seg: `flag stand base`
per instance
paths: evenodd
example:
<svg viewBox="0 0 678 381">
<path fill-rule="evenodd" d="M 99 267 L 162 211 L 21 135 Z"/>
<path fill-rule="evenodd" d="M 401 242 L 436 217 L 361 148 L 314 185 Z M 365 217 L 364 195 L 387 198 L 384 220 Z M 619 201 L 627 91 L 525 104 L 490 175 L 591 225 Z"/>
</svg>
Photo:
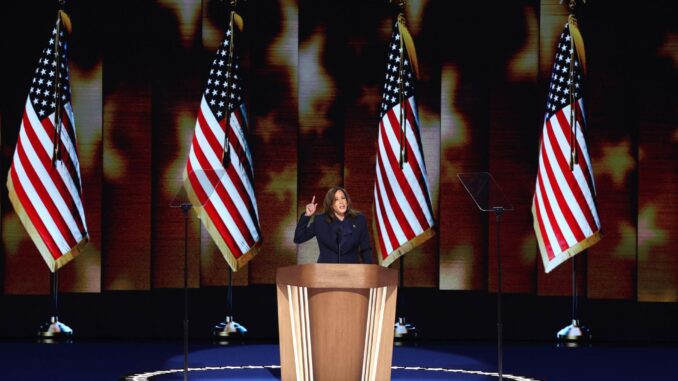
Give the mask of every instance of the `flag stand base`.
<svg viewBox="0 0 678 381">
<path fill-rule="evenodd" d="M 398 317 L 398 321 L 394 324 L 394 338 L 409 338 L 416 337 L 417 335 L 416 327 L 409 323 L 407 323 L 405 317 Z"/>
<path fill-rule="evenodd" d="M 60 340 L 66 340 L 72 338 L 73 334 L 73 330 L 65 324 L 59 321 L 57 316 L 51 316 L 49 321 L 42 324 L 39 328 L 38 333 L 38 337 L 42 340 L 48 341 L 51 340 L 55 341 Z"/>
<path fill-rule="evenodd" d="M 240 337 L 247 333 L 247 329 L 245 327 L 234 321 L 232 316 L 226 316 L 224 321 L 214 326 L 213 330 L 213 334 L 214 338 L 219 339 L 234 337 Z"/>
<path fill-rule="evenodd" d="M 562 345 L 567 346 L 575 347 L 582 344 L 589 342 L 591 340 L 592 336 L 590 331 L 587 327 L 580 325 L 579 321 L 573 318 L 572 324 L 567 326 L 560 330 L 557 334 L 557 338 Z"/>
</svg>

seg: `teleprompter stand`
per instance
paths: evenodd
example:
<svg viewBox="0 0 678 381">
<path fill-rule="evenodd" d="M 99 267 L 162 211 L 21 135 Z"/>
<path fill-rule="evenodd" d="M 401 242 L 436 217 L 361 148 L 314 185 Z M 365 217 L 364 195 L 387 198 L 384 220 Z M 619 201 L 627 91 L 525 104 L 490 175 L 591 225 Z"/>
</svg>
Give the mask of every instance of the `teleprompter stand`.
<svg viewBox="0 0 678 381">
<path fill-rule="evenodd" d="M 502 313 L 501 298 L 502 294 L 501 287 L 502 283 L 501 281 L 500 228 L 501 219 L 505 211 L 514 211 L 513 206 L 506 198 L 497 183 L 489 172 L 476 172 L 474 173 L 461 173 L 457 175 L 466 190 L 481 211 L 494 213 L 496 217 L 496 235 L 497 279 L 497 340 L 498 368 L 499 380 L 503 380 L 503 360 L 502 337 Z"/>
<path fill-rule="evenodd" d="M 199 170 L 190 172 L 186 175 L 181 188 L 176 194 L 170 203 L 170 208 L 181 210 L 182 212 L 184 224 L 184 264 L 183 269 L 184 287 L 184 313 L 183 330 L 184 368 L 183 377 L 184 381 L 188 380 L 188 358 L 189 324 L 188 271 L 188 233 L 189 211 L 192 209 L 197 209 L 201 208 L 209 201 L 212 194 L 222 185 L 221 180 L 225 173 L 225 170 Z"/>
</svg>

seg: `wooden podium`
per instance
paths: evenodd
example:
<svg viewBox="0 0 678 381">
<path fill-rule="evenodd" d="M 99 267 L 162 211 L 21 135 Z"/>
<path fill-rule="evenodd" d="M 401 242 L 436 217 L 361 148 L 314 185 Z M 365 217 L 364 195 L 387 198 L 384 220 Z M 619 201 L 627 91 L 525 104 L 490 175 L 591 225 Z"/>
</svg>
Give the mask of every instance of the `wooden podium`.
<svg viewBox="0 0 678 381">
<path fill-rule="evenodd" d="M 396 270 L 375 265 L 353 264 L 304 264 L 277 269 L 277 295 L 281 369 L 282 381 L 369 380 L 389 380 L 391 371 L 398 274 Z"/>
</svg>

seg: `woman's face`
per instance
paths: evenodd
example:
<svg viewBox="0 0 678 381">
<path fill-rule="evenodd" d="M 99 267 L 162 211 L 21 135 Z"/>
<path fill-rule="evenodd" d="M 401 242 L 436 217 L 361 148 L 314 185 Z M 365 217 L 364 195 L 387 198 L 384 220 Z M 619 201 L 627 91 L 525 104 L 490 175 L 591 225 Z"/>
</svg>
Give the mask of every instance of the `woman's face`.
<svg viewBox="0 0 678 381">
<path fill-rule="evenodd" d="M 347 210 L 348 204 L 346 197 L 343 191 L 337 190 L 334 195 L 334 200 L 332 206 L 333 211 L 336 215 L 341 216 L 345 214 Z"/>
</svg>

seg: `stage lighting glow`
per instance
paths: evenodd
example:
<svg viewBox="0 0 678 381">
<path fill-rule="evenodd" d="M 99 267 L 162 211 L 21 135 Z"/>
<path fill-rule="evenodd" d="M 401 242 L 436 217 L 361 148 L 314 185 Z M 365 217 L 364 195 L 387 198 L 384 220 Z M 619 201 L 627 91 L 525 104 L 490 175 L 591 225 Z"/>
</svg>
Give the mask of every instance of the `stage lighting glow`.
<svg viewBox="0 0 678 381">
<path fill-rule="evenodd" d="M 474 370 L 443 368 L 438 367 L 434 368 L 429 367 L 401 366 L 392 366 L 392 371 L 407 371 L 426 372 L 445 373 L 475 376 L 482 376 L 495 377 L 499 378 L 499 374 L 495 372 L 490 372 Z M 259 370 L 280 369 L 280 365 L 242 365 L 238 366 L 210 366 L 204 367 L 188 368 L 188 372 L 198 372 L 230 370 Z M 176 373 L 178 374 L 184 371 L 183 369 L 171 369 L 154 371 L 126 376 L 123 380 L 128 381 L 146 381 L 150 380 L 154 377 Z M 539 381 L 539 380 L 527 377 L 502 373 L 502 378 L 518 381 Z M 272 375 L 270 379 L 274 379 Z"/>
<path fill-rule="evenodd" d="M 307 134 L 314 133 L 321 136 L 333 123 L 329 118 L 329 110 L 336 95 L 336 89 L 337 85 L 322 63 L 323 54 L 326 46 L 326 39 L 324 31 L 320 30 L 300 46 L 300 66 L 304 71 L 304 75 L 300 77 L 299 100 L 299 119 L 300 133 Z"/>
</svg>

